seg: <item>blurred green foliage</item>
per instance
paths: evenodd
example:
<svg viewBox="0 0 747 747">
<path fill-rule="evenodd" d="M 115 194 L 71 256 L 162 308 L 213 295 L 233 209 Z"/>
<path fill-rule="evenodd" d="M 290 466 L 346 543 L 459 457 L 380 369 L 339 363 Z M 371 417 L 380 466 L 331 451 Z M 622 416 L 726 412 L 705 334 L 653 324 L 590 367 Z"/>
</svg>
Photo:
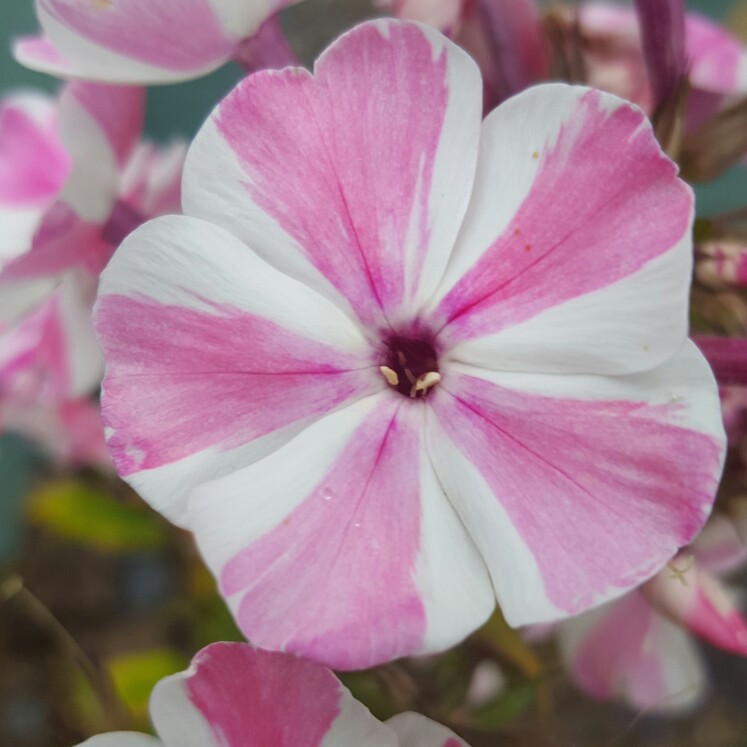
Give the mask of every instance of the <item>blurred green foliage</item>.
<svg viewBox="0 0 747 747">
<path fill-rule="evenodd" d="M 28 515 L 31 523 L 42 527 L 63 539 L 79 542 L 97 550 L 107 552 L 127 551 L 132 552 L 162 549 L 165 544 L 167 537 L 164 525 L 142 504 L 127 505 L 104 493 L 81 482 L 73 481 L 62 481 L 47 484 L 30 496 L 28 503 Z"/>
</svg>

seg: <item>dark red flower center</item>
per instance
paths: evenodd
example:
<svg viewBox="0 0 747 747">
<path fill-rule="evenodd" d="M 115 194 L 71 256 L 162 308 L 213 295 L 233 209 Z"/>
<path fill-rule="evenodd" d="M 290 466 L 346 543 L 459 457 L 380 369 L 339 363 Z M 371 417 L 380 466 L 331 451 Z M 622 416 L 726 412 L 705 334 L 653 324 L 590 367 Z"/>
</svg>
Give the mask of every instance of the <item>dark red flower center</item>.
<svg viewBox="0 0 747 747">
<path fill-rule="evenodd" d="M 390 385 L 403 395 L 413 399 L 426 396 L 429 390 L 440 381 L 437 356 L 434 346 L 427 338 L 409 338 L 401 336 L 394 336 L 387 342 L 387 353 L 385 362 L 380 368 L 382 374 Z"/>
</svg>

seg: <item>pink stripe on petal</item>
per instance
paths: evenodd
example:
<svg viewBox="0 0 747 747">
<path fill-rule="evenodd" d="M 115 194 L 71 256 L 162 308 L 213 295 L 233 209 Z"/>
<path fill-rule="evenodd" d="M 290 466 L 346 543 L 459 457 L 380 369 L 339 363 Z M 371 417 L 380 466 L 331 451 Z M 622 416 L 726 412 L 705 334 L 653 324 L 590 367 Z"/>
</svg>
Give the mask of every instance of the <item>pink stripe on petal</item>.
<svg viewBox="0 0 747 747">
<path fill-rule="evenodd" d="M 300 70 L 257 74 L 245 80 L 220 106 L 189 156 L 185 181 L 185 211 L 228 226 L 227 209 L 208 215 L 215 204 L 207 173 L 192 173 L 200 160 L 212 159 L 219 146 L 209 138 L 223 139 L 242 170 L 233 189 L 247 191 L 253 205 L 243 195 L 228 212 L 253 210 L 251 220 L 230 228 L 272 263 L 317 288 L 325 281 L 337 290 L 363 322 L 381 327 L 411 301 L 422 284 L 435 285 L 442 271 L 467 203 L 475 158 L 479 117 L 479 79 L 473 64 L 462 52 L 432 31 L 409 24 L 382 22 L 362 25 L 340 39 L 318 60 L 314 77 Z M 269 240 L 268 232 L 282 230 L 283 242 Z M 224 184 L 216 192 L 226 200 Z"/>
<path fill-rule="evenodd" d="M 362 669 L 421 650 L 426 632 L 426 612 L 416 582 L 421 526 L 420 507 L 421 409 L 387 393 L 321 420 L 277 452 L 229 478 L 209 483 L 194 493 L 190 503 L 198 544 L 211 566 L 218 569 L 221 592 L 230 600 L 243 633 L 260 646 L 289 651 L 339 669 Z M 231 501 L 246 518 L 242 550 L 230 550 L 242 540 L 228 537 L 216 512 L 228 510 L 228 504 L 215 508 L 218 501 Z M 275 517 L 267 531 L 251 540 L 252 533 L 268 521 L 268 513 Z M 287 466 L 301 460 L 308 466 L 302 475 Z M 224 563 L 218 558 L 225 548 L 229 554 Z"/>
<path fill-rule="evenodd" d="M 43 203 L 54 198 L 62 186 L 70 168 L 70 160 L 63 147 L 56 130 L 56 117 L 52 116 L 51 106 L 45 121 L 41 121 L 25 108 L 23 99 L 11 99 L 0 104 L 0 202 L 13 206 Z"/>
<path fill-rule="evenodd" d="M 446 336 L 457 339 L 472 338 L 490 334 L 528 319 L 553 306 L 597 290 L 629 276 L 676 245 L 687 233 L 692 211 L 692 193 L 686 185 L 675 178 L 675 165 L 663 156 L 641 111 L 597 91 L 589 90 L 578 97 L 574 108 L 560 128 L 555 142 L 527 142 L 520 129 L 520 99 L 516 99 L 516 146 L 526 159 L 526 168 L 540 160 L 529 191 L 514 216 L 488 246 L 470 248 L 482 253 L 449 292 L 436 311 L 447 325 Z M 523 95 L 528 103 L 541 94 L 530 92 Z M 492 116 L 500 123 L 500 106 Z"/>
<path fill-rule="evenodd" d="M 331 672 L 310 662 L 291 656 L 257 650 L 246 644 L 225 644 L 219 643 L 202 650 L 193 660 L 186 684 L 189 699 L 202 714 L 215 734 L 216 744 L 233 747 L 320 747 L 340 711 L 341 686 Z"/>
<path fill-rule="evenodd" d="M 232 449 L 291 423 L 324 413 L 370 389 L 370 378 L 361 374 L 359 358 L 292 333 L 269 320 L 235 308 L 215 305 L 209 313 L 178 306 L 160 305 L 157 301 L 114 295 L 101 298 L 97 312 L 97 328 L 108 365 L 103 412 L 106 425 L 115 430 L 108 441 L 117 468 L 122 476 L 168 464 L 208 448 Z"/>
<path fill-rule="evenodd" d="M 227 37 L 208 0 L 159 0 L 155 3 L 148 0 L 37 0 L 38 8 L 71 31 L 102 47 L 130 58 L 173 71 L 188 71 L 212 63 L 226 61 L 230 56 L 237 41 Z"/>
<path fill-rule="evenodd" d="M 498 599 L 512 624 L 524 624 L 582 611 L 618 591 L 638 584 L 664 562 L 676 548 L 688 542 L 701 527 L 714 496 L 720 472 L 722 451 L 720 439 L 684 426 L 688 403 L 648 404 L 631 382 L 631 401 L 592 398 L 579 382 L 579 397 L 557 397 L 528 393 L 472 376 L 447 374 L 430 402 L 442 428 L 489 488 L 481 524 L 466 505 L 456 505 L 487 561 L 498 590 L 511 583 L 495 577 L 510 572 L 498 567 L 486 527 L 494 526 L 498 534 L 504 511 L 537 565 L 544 593 L 552 606 L 541 613 L 531 610 L 525 598 Z M 435 464 L 440 475 L 450 469 L 441 454 Z M 453 476 L 446 488 L 450 498 L 460 479 Z M 672 397 L 679 383 L 670 378 Z M 654 384 L 647 384 L 647 395 L 651 396 Z M 465 495 L 464 503 L 479 499 Z M 498 503 L 493 510 L 487 500 Z M 585 386 L 594 386 L 590 376 Z"/>
</svg>

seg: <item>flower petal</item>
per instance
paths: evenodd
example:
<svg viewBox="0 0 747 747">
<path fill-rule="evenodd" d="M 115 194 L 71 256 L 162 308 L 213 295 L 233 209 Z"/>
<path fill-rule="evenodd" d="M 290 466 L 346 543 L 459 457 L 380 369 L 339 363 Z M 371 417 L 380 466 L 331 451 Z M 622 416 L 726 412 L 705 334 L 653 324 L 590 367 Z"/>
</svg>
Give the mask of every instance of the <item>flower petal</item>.
<svg viewBox="0 0 747 747">
<path fill-rule="evenodd" d="M 364 747 L 398 747 L 394 734 L 370 714 L 328 670 L 293 656 L 254 649 L 250 644 L 215 643 L 196 654 L 189 671 L 162 679 L 156 686 L 151 697 L 151 716 L 157 731 L 166 744 L 184 747 L 347 747 L 352 743 Z"/>
<path fill-rule="evenodd" d="M 102 275 L 96 319 L 97 329 L 108 367 L 104 386 L 103 415 L 109 429 L 108 442 L 118 471 L 159 510 L 178 523 L 182 518 L 185 494 L 194 484 L 234 471 L 280 446 L 308 423 L 343 404 L 386 386 L 369 356 L 368 347 L 360 332 L 338 309 L 317 294 L 273 269 L 227 231 L 193 218 L 170 216 L 147 223 L 125 240 Z"/>
<path fill-rule="evenodd" d="M 457 346 L 452 355 L 460 360 L 502 370 L 625 373 L 654 368 L 674 353 L 685 342 L 692 255 L 691 228 L 693 201 L 691 190 L 674 176 L 676 168 L 662 153 L 641 110 L 619 99 L 592 89 L 553 84 L 534 87 L 498 107 L 484 122 L 481 157 L 472 201 L 434 311 L 434 320 L 444 325 L 441 342 Z"/>
<path fill-rule="evenodd" d="M 738 523 L 734 517 L 720 513 L 714 513 L 711 517 L 703 530 L 687 550 L 696 558 L 698 566 L 713 574 L 724 575 L 735 571 L 747 564 L 747 542 L 739 536 Z"/>
<path fill-rule="evenodd" d="M 385 722 L 399 737 L 399 747 L 470 747 L 467 743 L 458 737 L 449 729 L 431 720 L 420 714 L 412 712 L 398 714 Z"/>
<path fill-rule="evenodd" d="M 74 77 L 74 71 L 44 34 L 36 36 L 26 36 L 14 39 L 12 46 L 12 54 L 16 61 L 27 68 L 61 78 Z"/>
<path fill-rule="evenodd" d="M 747 656 L 747 624 L 738 610 L 730 590 L 714 576 L 691 561 L 689 565 L 686 554 L 676 557 L 670 565 L 641 587 L 641 591 L 655 609 L 711 644 L 729 652 Z"/>
<path fill-rule="evenodd" d="M 683 631 L 654 612 L 640 594 L 635 592 L 617 601 L 574 619 L 563 622 L 558 629 L 560 648 L 571 675 L 580 688 L 596 699 L 605 700 L 621 697 L 634 708 L 659 711 L 682 710 L 693 706 L 702 698 L 706 685 L 706 675 L 698 652 L 691 638 Z"/>
<path fill-rule="evenodd" d="M 145 0 L 129 0 L 125 3 L 106 0 L 37 0 L 36 7 L 40 22 L 50 41 L 67 68 L 74 76 L 108 83 L 158 83 L 179 81 L 205 74 L 223 64 L 230 58 L 238 39 L 227 33 L 210 0 L 159 0 L 158 4 Z M 21 47 L 21 62 L 46 72 L 50 63 L 44 60 L 44 55 L 26 53 L 28 48 Z M 60 67 L 52 54 L 51 66 Z M 249 7 L 256 8 L 257 3 L 246 3 Z"/>
<path fill-rule="evenodd" d="M 410 317 L 439 281 L 465 211 L 474 174 L 480 122 L 480 79 L 476 66 L 465 53 L 432 29 L 389 20 L 362 24 L 338 40 L 318 59 L 314 77 L 300 69 L 260 73 L 245 79 L 217 108 L 190 148 L 185 169 L 183 202 L 185 212 L 226 226 L 272 264 L 328 296 L 369 325 L 382 326 Z"/>
<path fill-rule="evenodd" d="M 492 373 L 464 366 L 445 371 L 440 385 L 430 398 L 429 449 L 440 480 L 488 564 L 498 600 L 509 623 L 515 626 L 551 620 L 581 611 L 615 596 L 647 579 L 702 528 L 714 498 L 723 459 L 724 439 L 715 384 L 705 361 L 690 342 L 678 356 L 654 371 L 620 378 Z"/>
<path fill-rule="evenodd" d="M 77 746 L 80 747 L 167 747 L 160 740 L 148 735 L 134 732 L 114 732 L 94 736 Z"/>
<path fill-rule="evenodd" d="M 457 642 L 485 621 L 495 604 L 485 567 L 438 483 L 422 446 L 423 407 L 389 391 L 342 409 L 311 426 L 284 447 L 248 468 L 194 490 L 189 502 L 189 518 L 200 549 L 248 638 L 263 647 L 296 653 L 339 669 L 362 669 L 405 655 L 442 649 Z"/>
<path fill-rule="evenodd" d="M 102 85 L 89 83 L 73 82 L 64 87 L 60 100 L 59 119 L 62 140 L 73 161 L 73 166 L 61 196 L 84 220 L 102 223 L 107 219 L 117 195 L 120 171 L 139 139 L 144 116 L 145 90 L 139 87 Z"/>
<path fill-rule="evenodd" d="M 0 102 L 0 209 L 39 206 L 44 206 L 57 195 L 65 180 L 70 164 L 70 160 L 60 140 L 57 130 L 57 118 L 53 101 L 45 96 L 24 93 L 20 95 L 5 97 Z M 0 258 L 4 258 L 6 249 L 4 245 L 0 251 Z M 7 234 L 3 231 L 5 245 Z M 0 212 L 0 221 L 5 217 Z"/>
</svg>

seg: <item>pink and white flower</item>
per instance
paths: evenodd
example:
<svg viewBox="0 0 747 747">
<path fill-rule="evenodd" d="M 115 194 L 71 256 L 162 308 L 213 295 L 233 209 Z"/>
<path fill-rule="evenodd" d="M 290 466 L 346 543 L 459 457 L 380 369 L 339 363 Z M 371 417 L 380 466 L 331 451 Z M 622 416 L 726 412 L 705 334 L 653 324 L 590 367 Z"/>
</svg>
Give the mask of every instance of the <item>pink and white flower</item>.
<svg viewBox="0 0 747 747">
<path fill-rule="evenodd" d="M 641 588 L 622 598 L 578 618 L 561 623 L 558 630 L 560 647 L 573 680 L 586 692 L 598 700 L 621 698 L 633 707 L 664 711 L 690 708 L 700 700 L 707 687 L 707 676 L 692 634 L 726 651 L 747 656 L 747 624 L 736 608 L 734 594 L 717 578 L 739 568 L 747 562 L 747 549 L 734 524 L 722 515 L 714 515 L 698 539 Z"/>
<path fill-rule="evenodd" d="M 725 447 L 717 390 L 707 363 L 687 338 L 688 289 L 692 263 L 692 194 L 658 146 L 641 110 L 606 93 L 558 84 L 535 87 L 503 104 L 482 123 L 480 72 L 465 53 L 433 29 L 390 20 L 361 25 L 335 43 L 318 61 L 313 75 L 298 68 L 249 76 L 217 107 L 189 150 L 183 185 L 184 216 L 153 220 L 126 239 L 103 274 L 95 322 L 107 362 L 103 406 L 110 450 L 121 475 L 169 519 L 192 531 L 246 637 L 265 648 L 294 652 L 341 669 L 364 668 L 398 656 L 444 649 L 481 625 L 498 601 L 511 625 L 562 618 L 611 599 L 645 580 L 700 530 L 711 508 Z"/>
<path fill-rule="evenodd" d="M 109 83 L 131 83 L 146 84 L 178 82 L 206 75 L 240 54 L 243 46 L 252 43 L 252 37 L 268 19 L 284 7 L 299 0 L 157 0 L 36 0 L 36 11 L 45 35 L 20 39 L 15 43 L 14 53 L 18 61 L 30 68 L 66 78 L 79 78 Z"/>
<path fill-rule="evenodd" d="M 239 643 L 216 643 L 205 648 L 196 655 L 187 671 L 163 679 L 155 687 L 150 698 L 150 713 L 158 738 L 130 732 L 113 733 L 96 736 L 82 743 L 88 747 L 347 747 L 353 744 L 363 747 L 469 747 L 466 743 L 447 728 L 416 713 L 400 713 L 382 724 L 327 669 L 290 655 L 267 652 Z"/>
</svg>

